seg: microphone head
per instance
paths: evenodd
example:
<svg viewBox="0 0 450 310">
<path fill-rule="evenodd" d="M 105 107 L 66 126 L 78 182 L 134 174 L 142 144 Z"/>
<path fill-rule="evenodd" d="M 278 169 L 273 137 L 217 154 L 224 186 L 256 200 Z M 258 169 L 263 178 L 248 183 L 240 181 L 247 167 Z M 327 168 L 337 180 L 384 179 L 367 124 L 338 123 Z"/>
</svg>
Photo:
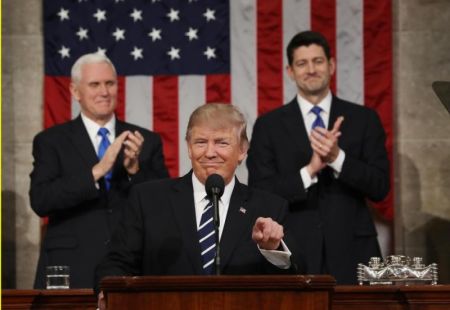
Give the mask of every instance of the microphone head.
<svg viewBox="0 0 450 310">
<path fill-rule="evenodd" d="M 208 196 L 211 197 L 215 194 L 219 197 L 221 197 L 224 191 L 225 184 L 224 183 L 224 179 L 218 174 L 211 174 L 207 179 L 205 183 L 205 189 Z"/>
</svg>

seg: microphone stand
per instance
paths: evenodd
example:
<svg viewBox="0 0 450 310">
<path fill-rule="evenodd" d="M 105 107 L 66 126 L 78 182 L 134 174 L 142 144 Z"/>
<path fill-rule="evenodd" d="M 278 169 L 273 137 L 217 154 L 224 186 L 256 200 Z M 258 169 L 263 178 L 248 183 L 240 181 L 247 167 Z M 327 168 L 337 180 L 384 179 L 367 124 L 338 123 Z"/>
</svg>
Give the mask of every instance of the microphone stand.
<svg viewBox="0 0 450 310">
<path fill-rule="evenodd" d="M 221 274 L 220 265 L 220 251 L 219 230 L 220 225 L 219 210 L 219 191 L 220 191 L 217 187 L 213 187 L 212 190 L 212 200 L 214 211 L 213 219 L 215 231 L 216 247 L 216 253 L 214 261 L 215 265 L 216 275 L 220 275 Z"/>
</svg>

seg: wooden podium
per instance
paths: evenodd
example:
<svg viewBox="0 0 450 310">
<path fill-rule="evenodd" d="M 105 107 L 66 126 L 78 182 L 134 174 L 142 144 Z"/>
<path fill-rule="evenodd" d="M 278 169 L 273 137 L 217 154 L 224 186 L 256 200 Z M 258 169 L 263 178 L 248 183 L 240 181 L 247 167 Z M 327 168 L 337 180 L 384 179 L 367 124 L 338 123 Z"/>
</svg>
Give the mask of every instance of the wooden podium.
<svg viewBox="0 0 450 310">
<path fill-rule="evenodd" d="M 336 282 L 333 277 L 324 275 L 318 276 L 299 276 L 174 276 L 114 277 L 105 278 L 101 283 L 101 288 L 105 294 L 108 310 L 125 309 L 243 309 L 247 310 L 256 309 L 289 309 L 320 310 L 331 309 L 331 295 Z"/>
</svg>

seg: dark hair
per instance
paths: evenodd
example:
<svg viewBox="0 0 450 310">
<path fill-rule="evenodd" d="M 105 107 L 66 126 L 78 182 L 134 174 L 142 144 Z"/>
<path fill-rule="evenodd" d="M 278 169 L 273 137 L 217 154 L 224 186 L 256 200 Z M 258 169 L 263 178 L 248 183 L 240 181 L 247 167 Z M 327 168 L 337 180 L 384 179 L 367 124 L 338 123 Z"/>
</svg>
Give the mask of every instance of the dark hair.
<svg viewBox="0 0 450 310">
<path fill-rule="evenodd" d="M 294 52 L 298 47 L 305 46 L 309 46 L 313 43 L 322 47 L 326 56 L 328 60 L 331 58 L 330 48 L 328 43 L 325 37 L 321 33 L 312 31 L 304 31 L 297 34 L 292 38 L 287 47 L 286 52 L 287 52 L 288 64 L 292 66 L 293 60 L 293 56 Z"/>
</svg>

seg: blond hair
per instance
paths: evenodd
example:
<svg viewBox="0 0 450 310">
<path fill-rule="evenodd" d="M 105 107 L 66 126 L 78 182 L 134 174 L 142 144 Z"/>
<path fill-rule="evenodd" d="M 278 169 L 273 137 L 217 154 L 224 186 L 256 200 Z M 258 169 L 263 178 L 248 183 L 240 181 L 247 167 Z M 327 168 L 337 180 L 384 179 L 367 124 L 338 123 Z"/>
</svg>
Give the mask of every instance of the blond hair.
<svg viewBox="0 0 450 310">
<path fill-rule="evenodd" d="M 199 125 L 206 124 L 214 129 L 235 128 L 238 135 L 238 141 L 242 149 L 246 150 L 248 149 L 249 143 L 246 131 L 246 121 L 244 116 L 237 107 L 230 104 L 220 103 L 208 103 L 197 108 L 190 116 L 185 137 L 186 141 L 190 141 L 192 128 Z"/>
</svg>

